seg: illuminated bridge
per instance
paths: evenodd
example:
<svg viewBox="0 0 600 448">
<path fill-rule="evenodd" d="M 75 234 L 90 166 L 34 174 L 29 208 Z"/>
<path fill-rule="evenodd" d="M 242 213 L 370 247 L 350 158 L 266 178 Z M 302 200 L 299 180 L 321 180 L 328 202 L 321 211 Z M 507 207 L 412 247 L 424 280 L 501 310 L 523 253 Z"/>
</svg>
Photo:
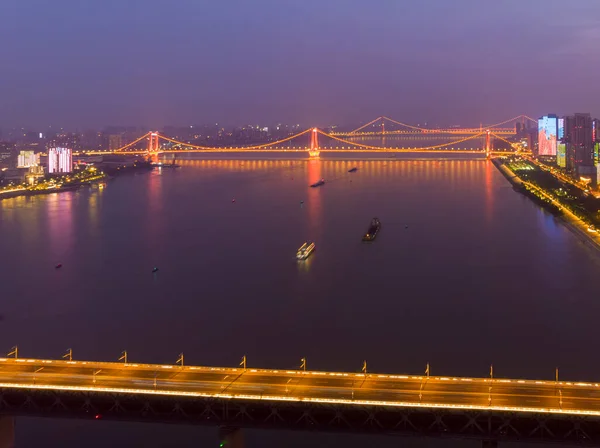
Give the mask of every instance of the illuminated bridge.
<svg viewBox="0 0 600 448">
<path fill-rule="evenodd" d="M 390 375 L 367 372 L 365 361 L 361 373 L 308 371 L 304 359 L 299 369 L 281 370 L 247 368 L 245 356 L 239 368 L 187 366 L 183 364 L 183 354 L 175 365 L 157 365 L 130 363 L 125 352 L 120 362 L 73 361 L 70 352 L 66 360 L 0 358 L 0 408 L 3 440 L 9 435 L 12 416 L 36 416 L 209 425 L 219 427 L 223 438 L 232 446 L 241 446 L 239 428 L 258 428 L 463 438 L 481 440 L 486 447 L 504 441 L 549 442 L 596 446 L 600 445 L 600 384 L 559 381 L 557 372 L 555 381 L 537 381 L 494 378 L 492 369 L 488 378 L 461 378 L 430 375 L 428 366 L 425 375 Z"/>
<path fill-rule="evenodd" d="M 537 121 L 525 115 L 521 115 L 502 122 L 485 126 L 481 125 L 477 128 L 462 128 L 458 127 L 446 128 L 426 128 L 407 124 L 390 118 L 385 116 L 381 116 L 349 132 L 333 132 L 332 135 L 340 136 L 353 137 L 376 136 L 416 134 L 454 134 L 458 135 L 481 134 L 488 130 L 492 130 L 495 134 L 500 135 L 512 136 L 516 134 L 516 128 L 517 122 L 523 126 L 531 122 L 537 125 Z M 501 127 L 511 123 L 513 123 L 513 127 Z M 395 129 L 388 129 L 391 124 Z M 386 121 L 389 125 L 386 131 Z"/>
<path fill-rule="evenodd" d="M 449 134 L 467 134 L 441 144 L 417 147 L 381 146 L 362 143 L 351 138 L 374 135 L 378 134 L 372 131 L 360 133 L 356 130 L 348 134 L 343 134 L 332 132 L 326 132 L 317 128 L 310 128 L 276 141 L 254 145 L 225 147 L 221 146 L 204 146 L 178 140 L 156 132 L 149 132 L 120 148 L 110 151 L 82 151 L 79 155 L 120 154 L 143 154 L 154 155 L 162 153 L 207 153 L 294 152 L 305 153 L 314 158 L 319 157 L 320 153 L 335 152 L 387 152 L 391 153 L 404 152 L 455 152 L 481 153 L 489 156 L 493 153 L 504 154 L 520 150 L 519 145 L 502 137 L 503 128 L 496 127 L 504 122 L 484 129 L 468 130 L 469 132 L 448 131 Z M 495 139 L 504 142 L 511 151 L 501 150 L 495 152 L 493 143 Z M 478 141 L 482 142 L 479 148 L 469 148 L 459 146 L 464 143 Z M 419 129 L 424 135 L 440 134 L 440 130 Z"/>
</svg>

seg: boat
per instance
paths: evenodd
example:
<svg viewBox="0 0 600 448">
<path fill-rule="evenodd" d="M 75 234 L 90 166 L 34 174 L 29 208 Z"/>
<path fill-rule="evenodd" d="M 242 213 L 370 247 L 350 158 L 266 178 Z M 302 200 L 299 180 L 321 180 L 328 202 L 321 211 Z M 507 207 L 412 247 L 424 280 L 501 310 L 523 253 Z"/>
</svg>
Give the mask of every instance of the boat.
<svg viewBox="0 0 600 448">
<path fill-rule="evenodd" d="M 158 267 L 154 267 L 152 271 L 152 273 L 155 273 L 159 270 Z"/>
<path fill-rule="evenodd" d="M 56 269 L 60 269 L 62 267 L 62 263 L 61 265 L 60 263 L 56 265 L 55 268 Z"/>
<path fill-rule="evenodd" d="M 311 255 L 315 248 L 315 246 L 314 242 L 305 242 L 298 250 L 296 256 L 297 260 L 305 260 Z"/>
<path fill-rule="evenodd" d="M 373 218 L 367 232 L 363 237 L 362 240 L 365 241 L 373 241 L 376 237 L 381 228 L 381 223 L 378 218 Z"/>
<path fill-rule="evenodd" d="M 151 163 L 152 167 L 159 168 L 180 168 L 180 165 L 175 163 L 174 159 L 173 162 L 169 164 L 167 163 L 157 162 L 159 163 Z"/>
<path fill-rule="evenodd" d="M 321 186 L 325 184 L 325 180 L 323 179 L 321 179 L 315 183 L 314 183 L 309 186 L 315 188 Z"/>
<path fill-rule="evenodd" d="M 350 173 L 356 172 L 358 169 L 357 167 L 354 167 L 349 170 L 347 171 Z"/>
</svg>

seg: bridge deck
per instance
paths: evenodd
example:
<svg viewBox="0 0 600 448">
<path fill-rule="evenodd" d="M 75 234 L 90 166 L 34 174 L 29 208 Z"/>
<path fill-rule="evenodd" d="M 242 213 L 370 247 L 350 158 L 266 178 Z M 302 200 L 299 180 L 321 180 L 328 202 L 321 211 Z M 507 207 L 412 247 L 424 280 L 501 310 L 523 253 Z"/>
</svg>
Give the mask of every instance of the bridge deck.
<svg viewBox="0 0 600 448">
<path fill-rule="evenodd" d="M 490 441 L 525 441 L 600 446 L 600 384 L 584 383 L 477 378 L 435 377 L 290 370 L 273 370 L 166 365 L 156 365 L 22 359 L 0 359 L 0 414 L 196 424 L 235 428 L 243 427 L 394 434 L 401 435 L 468 438 Z"/>
<path fill-rule="evenodd" d="M 584 383 L 522 380 L 416 376 L 286 370 L 272 370 L 164 365 L 154 365 L 23 359 L 0 359 L 0 387 L 17 388 L 109 392 L 132 394 L 155 394 L 198 397 L 233 398 L 243 400 L 300 401 L 335 404 L 432 408 L 493 410 L 511 412 L 526 412 L 600 416 L 600 385 L 596 383 Z"/>
</svg>

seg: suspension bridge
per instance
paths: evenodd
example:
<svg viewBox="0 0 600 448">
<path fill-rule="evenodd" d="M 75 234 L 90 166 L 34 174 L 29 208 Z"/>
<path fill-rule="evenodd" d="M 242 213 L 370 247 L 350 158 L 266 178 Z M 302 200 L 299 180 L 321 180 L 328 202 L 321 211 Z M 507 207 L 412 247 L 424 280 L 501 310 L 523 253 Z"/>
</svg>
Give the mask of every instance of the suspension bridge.
<svg viewBox="0 0 600 448">
<path fill-rule="evenodd" d="M 109 154 L 138 154 L 155 155 L 161 153 L 233 153 L 256 152 L 306 152 L 310 158 L 318 158 L 321 153 L 336 152 L 359 152 L 374 151 L 395 153 L 402 152 L 434 152 L 439 153 L 448 152 L 452 153 L 463 152 L 484 154 L 489 157 L 493 154 L 506 154 L 520 150 L 518 145 L 504 137 L 508 131 L 500 126 L 515 120 L 534 120 L 523 115 L 484 128 L 474 129 L 425 129 L 391 120 L 395 123 L 408 127 L 409 131 L 385 131 L 384 124 L 388 117 L 380 117 L 349 133 L 327 132 L 318 128 L 310 128 L 276 141 L 253 145 L 233 146 L 208 146 L 182 141 L 154 131 L 150 131 L 120 148 L 109 151 L 81 151 L 80 154 L 96 155 Z M 438 135 L 454 135 L 458 137 L 443 143 L 418 147 L 375 145 L 353 140 L 357 137 L 369 137 L 395 135 L 418 134 L 427 136 Z M 361 131 L 379 120 L 382 124 L 382 131 Z M 494 143 L 496 139 L 506 144 L 499 150 L 494 150 Z M 474 142 L 478 142 L 479 146 L 466 148 Z M 509 136 L 514 135 L 514 131 Z"/>
<path fill-rule="evenodd" d="M 385 116 L 381 116 L 349 132 L 332 132 L 332 135 L 351 137 L 396 135 L 433 134 L 442 134 L 465 135 L 481 134 L 487 130 L 491 130 L 498 135 L 514 136 L 517 132 L 517 123 L 524 127 L 532 123 L 537 125 L 537 121 L 530 117 L 525 115 L 521 115 L 498 123 L 487 125 L 481 125 L 477 128 L 462 128 L 458 127 L 446 128 L 428 128 L 407 124 L 390 118 Z M 501 127 L 510 123 L 514 123 L 512 127 Z M 386 130 L 386 121 L 389 127 Z M 392 129 L 389 128 L 392 124 Z"/>
</svg>

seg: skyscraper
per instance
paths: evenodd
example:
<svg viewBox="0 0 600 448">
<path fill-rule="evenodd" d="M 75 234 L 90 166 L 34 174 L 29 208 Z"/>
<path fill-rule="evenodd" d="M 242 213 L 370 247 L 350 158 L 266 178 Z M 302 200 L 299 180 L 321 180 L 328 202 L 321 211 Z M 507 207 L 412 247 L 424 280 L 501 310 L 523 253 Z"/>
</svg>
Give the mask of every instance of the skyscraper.
<svg viewBox="0 0 600 448">
<path fill-rule="evenodd" d="M 122 147 L 122 135 L 120 134 L 111 134 L 113 135 L 109 135 L 109 150 L 113 151 L 118 149 Z"/>
<path fill-rule="evenodd" d="M 591 179 L 592 184 L 596 184 L 597 177 L 594 161 L 593 121 L 589 113 L 577 113 L 573 115 L 565 117 L 565 129 L 564 138 L 566 145 L 567 169 L 578 178 Z"/>
<path fill-rule="evenodd" d="M 18 156 L 17 168 L 28 168 L 33 166 L 37 166 L 39 163 L 39 155 L 37 155 L 32 151 L 25 151 L 21 150 Z"/>
<path fill-rule="evenodd" d="M 72 150 L 69 148 L 50 148 L 48 151 L 48 173 L 68 173 L 72 172 Z"/>
<path fill-rule="evenodd" d="M 538 155 L 542 157 L 550 157 L 555 158 L 557 154 L 558 119 L 557 115 L 549 114 L 538 119 Z"/>
</svg>

